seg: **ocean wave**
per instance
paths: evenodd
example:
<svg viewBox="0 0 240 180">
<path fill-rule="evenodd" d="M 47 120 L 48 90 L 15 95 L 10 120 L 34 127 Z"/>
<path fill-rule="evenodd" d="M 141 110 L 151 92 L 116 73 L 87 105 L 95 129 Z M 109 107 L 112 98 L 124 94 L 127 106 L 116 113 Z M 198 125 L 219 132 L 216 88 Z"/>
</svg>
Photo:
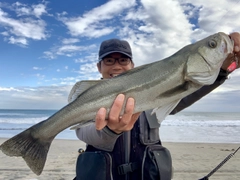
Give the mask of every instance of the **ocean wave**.
<svg viewBox="0 0 240 180">
<path fill-rule="evenodd" d="M 35 124 L 47 119 L 49 117 L 45 116 L 44 117 L 40 117 L 26 118 L 0 118 L 0 123 L 4 123 L 15 124 Z"/>
<path fill-rule="evenodd" d="M 176 126 L 199 127 L 240 127 L 240 120 L 181 120 L 175 119 L 177 120 L 169 119 L 168 120 L 164 120 L 161 124 L 161 126 Z"/>
<path fill-rule="evenodd" d="M 0 130 L 26 130 L 26 128 L 0 128 Z"/>
</svg>

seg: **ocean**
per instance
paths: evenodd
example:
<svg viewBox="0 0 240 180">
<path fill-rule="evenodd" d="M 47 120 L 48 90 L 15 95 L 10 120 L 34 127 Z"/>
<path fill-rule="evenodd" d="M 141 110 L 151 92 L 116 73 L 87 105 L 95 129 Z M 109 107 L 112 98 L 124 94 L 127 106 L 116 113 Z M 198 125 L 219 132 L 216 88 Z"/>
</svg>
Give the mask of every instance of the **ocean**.
<svg viewBox="0 0 240 180">
<path fill-rule="evenodd" d="M 169 115 L 162 123 L 160 129 L 160 136 L 162 141 L 169 142 L 193 142 L 216 143 L 240 143 L 240 137 L 239 139 L 240 129 L 240 112 L 187 112 L 183 111 L 175 115 Z M 0 138 L 9 138 L 17 134 L 31 126 L 41 121 L 46 119 L 58 110 L 25 110 L 7 109 L 9 110 L 0 109 Z M 59 134 L 56 138 L 59 139 L 77 139 L 74 131 L 68 128 Z"/>
</svg>

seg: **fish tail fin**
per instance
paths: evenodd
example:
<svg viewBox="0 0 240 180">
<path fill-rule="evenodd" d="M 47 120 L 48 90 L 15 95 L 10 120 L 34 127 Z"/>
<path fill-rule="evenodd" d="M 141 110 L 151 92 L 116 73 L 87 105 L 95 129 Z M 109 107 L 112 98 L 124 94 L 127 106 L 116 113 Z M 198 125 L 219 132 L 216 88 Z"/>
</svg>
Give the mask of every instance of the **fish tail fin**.
<svg viewBox="0 0 240 180">
<path fill-rule="evenodd" d="M 48 151 L 52 141 L 54 137 L 47 141 L 44 141 L 38 138 L 36 138 L 32 135 L 31 131 L 33 131 L 33 128 L 30 128 L 13 137 L 6 141 L 1 145 L 0 146 L 0 150 L 4 153 L 9 156 L 21 156 L 26 162 L 29 167 L 35 174 L 40 175 L 44 167 L 46 160 Z"/>
</svg>

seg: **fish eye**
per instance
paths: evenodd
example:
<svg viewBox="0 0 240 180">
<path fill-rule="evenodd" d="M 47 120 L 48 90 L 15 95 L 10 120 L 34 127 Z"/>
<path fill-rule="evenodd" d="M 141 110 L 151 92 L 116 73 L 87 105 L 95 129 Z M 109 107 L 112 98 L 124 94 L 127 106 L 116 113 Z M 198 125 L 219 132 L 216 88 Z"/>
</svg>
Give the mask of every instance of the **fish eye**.
<svg viewBox="0 0 240 180">
<path fill-rule="evenodd" d="M 209 47 L 214 48 L 217 46 L 217 42 L 214 40 L 210 40 L 208 43 Z"/>
</svg>

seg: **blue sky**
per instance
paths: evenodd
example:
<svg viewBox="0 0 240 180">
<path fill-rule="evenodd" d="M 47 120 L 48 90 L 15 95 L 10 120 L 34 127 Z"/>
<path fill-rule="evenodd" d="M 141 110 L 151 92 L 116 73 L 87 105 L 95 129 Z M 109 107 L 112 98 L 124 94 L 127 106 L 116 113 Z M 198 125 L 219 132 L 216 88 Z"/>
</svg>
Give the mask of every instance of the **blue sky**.
<svg viewBox="0 0 240 180">
<path fill-rule="evenodd" d="M 152 0 L 111 0 L 107 1 L 99 0 L 78 1 L 74 0 L 62 1 L 40 1 L 22 0 L 18 1 L 2 0 L 0 4 L 0 49 L 1 55 L 0 62 L 0 109 L 18 108 L 23 109 L 58 109 L 67 104 L 67 96 L 74 83 L 81 80 L 101 78 L 96 68 L 98 49 L 101 41 L 110 38 L 119 38 L 128 40 L 132 47 L 135 65 L 137 66 L 159 60 L 169 56 L 184 46 L 209 35 L 221 31 L 227 33 L 240 30 L 240 1 L 228 0 L 213 0 L 209 1 L 195 0 L 170 0 L 166 1 Z M 239 98 L 240 72 L 235 71 L 226 83 L 187 110 L 196 111 L 238 111 L 240 107 Z"/>
</svg>

